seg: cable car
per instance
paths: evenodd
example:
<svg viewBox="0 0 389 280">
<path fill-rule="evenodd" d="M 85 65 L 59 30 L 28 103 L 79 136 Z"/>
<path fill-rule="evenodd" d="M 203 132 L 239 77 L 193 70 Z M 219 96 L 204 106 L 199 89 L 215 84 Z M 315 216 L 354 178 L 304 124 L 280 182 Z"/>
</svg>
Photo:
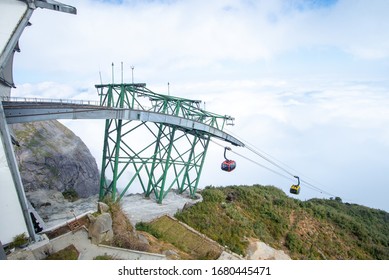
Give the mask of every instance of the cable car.
<svg viewBox="0 0 389 280">
<path fill-rule="evenodd" d="M 229 150 L 231 150 L 231 148 L 227 147 L 225 147 L 224 155 L 225 161 L 223 161 L 221 165 L 221 169 L 224 171 L 229 172 L 233 171 L 236 167 L 236 162 L 233 160 L 231 160 L 227 159 L 226 155 L 226 151 Z"/>
<path fill-rule="evenodd" d="M 293 176 L 298 179 L 298 181 L 297 185 L 292 185 L 290 189 L 290 193 L 298 195 L 300 192 L 300 180 L 298 176 Z"/>
</svg>

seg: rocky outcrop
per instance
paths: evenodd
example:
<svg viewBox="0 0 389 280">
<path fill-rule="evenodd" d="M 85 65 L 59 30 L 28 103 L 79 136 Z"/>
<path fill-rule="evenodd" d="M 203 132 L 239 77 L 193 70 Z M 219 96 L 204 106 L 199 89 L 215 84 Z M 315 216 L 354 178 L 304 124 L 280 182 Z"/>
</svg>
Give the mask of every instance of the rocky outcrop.
<svg viewBox="0 0 389 280">
<path fill-rule="evenodd" d="M 247 259 L 250 260 L 291 260 L 290 256 L 285 253 L 284 251 L 275 249 L 265 243 L 260 241 L 256 239 L 253 239 L 249 240 L 249 245 L 247 251 Z"/>
<path fill-rule="evenodd" d="M 45 225 L 44 224 L 45 229 L 55 227 L 68 221 L 74 219 L 75 216 L 79 216 L 85 213 L 90 212 L 94 212 L 96 209 L 96 204 L 98 200 L 98 195 L 91 196 L 87 198 L 83 199 L 79 199 L 72 202 L 65 199 L 61 192 L 54 190 L 45 190 L 41 189 L 41 190 L 27 192 L 26 194 L 27 198 L 37 212 L 39 214 Z"/>
<path fill-rule="evenodd" d="M 19 146 L 15 146 L 15 151 L 24 187 L 26 192 L 30 192 L 43 189 L 48 190 L 56 190 L 61 192 L 68 191 L 75 191 L 80 198 L 85 198 L 98 193 L 99 187 L 99 173 L 96 162 L 86 145 L 71 131 L 57 121 L 46 121 L 44 122 L 36 122 L 12 125 L 12 129 Z"/>
<path fill-rule="evenodd" d="M 92 244 L 98 245 L 99 244 L 103 242 L 107 242 L 107 243 L 111 242 L 113 238 L 112 219 L 110 214 L 108 213 L 103 213 L 96 217 L 92 215 L 88 215 L 88 217 L 90 221 L 90 225 L 88 230 L 89 234 L 89 238 L 91 239 Z"/>
<path fill-rule="evenodd" d="M 113 222 L 112 218 L 109 212 L 109 207 L 106 203 L 98 202 L 98 211 L 99 215 L 97 217 L 91 214 L 88 214 L 88 218 L 90 223 L 88 230 L 88 236 L 91 240 L 92 244 L 98 245 L 103 242 L 111 243 L 114 235 L 112 226 Z"/>
</svg>

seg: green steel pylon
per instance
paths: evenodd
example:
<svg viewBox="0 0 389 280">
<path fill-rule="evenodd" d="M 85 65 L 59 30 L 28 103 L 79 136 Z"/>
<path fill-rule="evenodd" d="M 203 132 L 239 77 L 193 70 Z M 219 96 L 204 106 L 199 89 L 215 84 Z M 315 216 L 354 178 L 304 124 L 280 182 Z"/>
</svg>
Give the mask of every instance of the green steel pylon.
<svg viewBox="0 0 389 280">
<path fill-rule="evenodd" d="M 171 116 L 178 117 L 182 120 L 188 120 L 203 124 L 216 129 L 222 130 L 227 122 L 234 120 L 229 116 L 222 116 L 205 111 L 200 108 L 200 101 L 176 97 L 155 93 L 146 88 L 144 84 L 108 84 L 104 85 L 96 85 L 100 99 L 100 106 L 128 109 L 133 109 L 137 115 L 136 120 L 112 119 L 106 119 L 100 186 L 100 199 L 109 196 L 114 201 L 121 199 L 130 188 L 141 188 L 147 198 L 153 193 L 158 203 L 162 203 L 163 199 L 172 188 L 176 187 L 180 193 L 188 191 L 193 198 L 197 189 L 210 139 L 210 133 L 195 128 L 191 129 L 178 123 L 164 121 Z M 143 112 L 155 112 L 162 120 L 149 122 L 142 119 Z"/>
</svg>

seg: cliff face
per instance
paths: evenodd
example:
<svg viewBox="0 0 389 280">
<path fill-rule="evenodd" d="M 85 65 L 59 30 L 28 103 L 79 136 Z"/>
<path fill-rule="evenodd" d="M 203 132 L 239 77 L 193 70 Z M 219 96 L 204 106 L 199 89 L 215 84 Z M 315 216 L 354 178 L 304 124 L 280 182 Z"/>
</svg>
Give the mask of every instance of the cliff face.
<svg viewBox="0 0 389 280">
<path fill-rule="evenodd" d="M 99 192 L 99 173 L 95 159 L 91 155 L 89 150 L 82 140 L 58 121 L 46 121 L 21 124 L 16 124 L 11 127 L 20 147 L 15 146 L 15 151 L 25 191 L 29 192 L 43 189 L 50 190 L 57 190 L 61 192 L 75 190 L 80 198 L 86 198 Z"/>
</svg>

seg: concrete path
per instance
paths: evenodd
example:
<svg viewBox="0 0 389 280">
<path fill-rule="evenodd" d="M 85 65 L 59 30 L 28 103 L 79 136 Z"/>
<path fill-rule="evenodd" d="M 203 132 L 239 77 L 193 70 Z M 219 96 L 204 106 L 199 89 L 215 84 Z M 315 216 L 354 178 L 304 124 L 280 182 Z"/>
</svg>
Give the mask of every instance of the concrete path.
<svg viewBox="0 0 389 280">
<path fill-rule="evenodd" d="M 166 255 L 155 254 L 119 248 L 112 247 L 103 245 L 94 245 L 88 237 L 88 233 L 86 229 L 82 228 L 74 233 L 70 232 L 62 236 L 56 238 L 50 241 L 52 248 L 54 252 L 58 251 L 72 244 L 73 244 L 80 253 L 79 258 L 81 260 L 93 260 L 97 256 L 102 256 L 107 255 L 111 256 L 116 259 L 133 260 L 155 260 L 166 259 Z"/>
<path fill-rule="evenodd" d="M 156 254 L 131 250 L 108 246 L 102 245 L 94 245 L 88 237 L 88 233 L 85 228 L 81 228 L 75 232 L 70 232 L 51 240 L 46 238 L 24 249 L 19 249 L 7 256 L 7 259 L 12 260 L 37 260 L 44 259 L 48 253 L 57 252 L 72 244 L 74 245 L 80 254 L 78 260 L 92 260 L 99 256 L 107 255 L 115 259 L 130 260 L 161 260 L 166 259 L 165 255 Z"/>
</svg>

